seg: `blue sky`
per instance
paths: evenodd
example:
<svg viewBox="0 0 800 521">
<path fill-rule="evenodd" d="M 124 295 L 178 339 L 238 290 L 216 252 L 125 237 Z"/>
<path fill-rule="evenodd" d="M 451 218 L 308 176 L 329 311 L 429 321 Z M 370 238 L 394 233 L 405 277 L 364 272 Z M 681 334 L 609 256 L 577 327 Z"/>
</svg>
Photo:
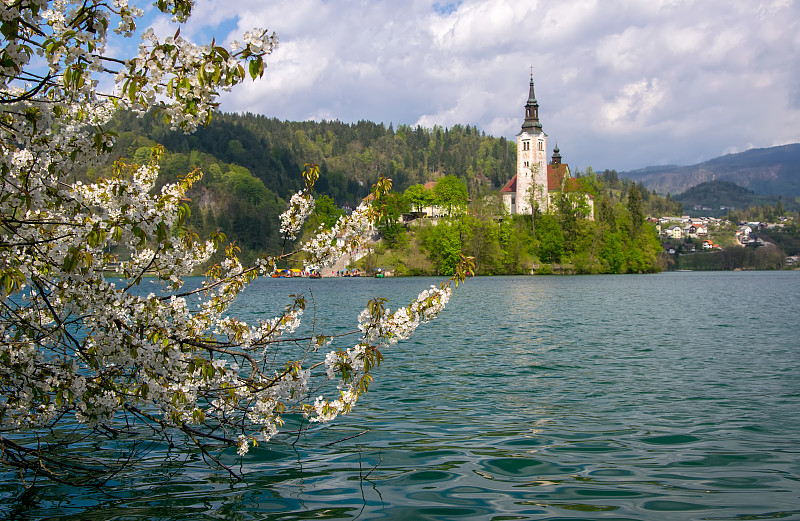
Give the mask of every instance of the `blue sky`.
<svg viewBox="0 0 800 521">
<path fill-rule="evenodd" d="M 281 45 L 269 59 L 264 79 L 238 88 L 222 98 L 224 112 L 252 112 L 287 120 L 330 119 L 430 126 L 473 125 L 491 135 L 514 138 L 521 125 L 532 65 L 541 118 L 551 152 L 556 140 L 566 162 L 575 170 L 612 168 L 623 171 L 659 164 L 692 164 L 724 154 L 800 141 L 800 6 L 796 0 L 763 2 L 736 0 L 464 0 L 460 1 L 326 0 L 196 0 L 195 16 L 181 31 L 199 43 L 212 37 L 225 42 L 256 26 L 277 32 Z"/>
</svg>

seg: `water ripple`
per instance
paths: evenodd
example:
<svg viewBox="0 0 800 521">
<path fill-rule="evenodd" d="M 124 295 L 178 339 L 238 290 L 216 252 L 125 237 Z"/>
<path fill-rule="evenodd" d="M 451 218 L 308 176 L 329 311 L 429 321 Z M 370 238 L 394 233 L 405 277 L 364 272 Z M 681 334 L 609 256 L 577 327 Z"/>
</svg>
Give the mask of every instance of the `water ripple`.
<svg viewBox="0 0 800 521">
<path fill-rule="evenodd" d="M 0 483 L 0 513 L 16 519 L 216 519 L 261 520 L 337 519 L 443 520 L 452 519 L 509 520 L 515 519 L 698 520 L 800 519 L 800 357 L 795 324 L 800 305 L 800 273 L 664 273 L 656 276 L 508 277 L 469 280 L 457 293 L 440 318 L 388 352 L 370 392 L 351 415 L 334 424 L 309 431 L 293 446 L 294 438 L 282 438 L 243 459 L 249 481 L 233 485 L 195 460 L 184 466 L 154 470 L 122 480 L 114 498 L 61 486 L 43 487 L 32 505 L 19 505 L 12 498 L 20 492 L 11 475 Z M 334 303 L 335 314 L 320 318 L 317 327 L 347 328 L 370 297 L 384 294 L 395 308 L 434 280 L 318 280 L 311 289 L 321 309 Z M 280 296 L 304 290 L 309 281 L 264 280 L 236 304 L 256 317 L 268 313 L 262 295 Z M 367 434 L 325 447 L 368 429 Z"/>
</svg>

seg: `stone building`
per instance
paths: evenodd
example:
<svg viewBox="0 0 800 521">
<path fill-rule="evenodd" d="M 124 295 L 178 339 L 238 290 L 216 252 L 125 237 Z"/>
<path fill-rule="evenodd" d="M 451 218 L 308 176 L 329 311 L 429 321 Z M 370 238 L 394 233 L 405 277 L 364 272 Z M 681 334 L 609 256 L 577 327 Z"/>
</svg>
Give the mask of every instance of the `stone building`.
<svg viewBox="0 0 800 521">
<path fill-rule="evenodd" d="M 547 136 L 544 132 L 539 117 L 539 105 L 535 97 L 533 77 L 531 76 L 528 99 L 525 105 L 525 117 L 521 130 L 517 135 L 517 172 L 500 191 L 507 210 L 512 214 L 532 214 L 532 202 L 543 212 L 547 212 L 554 203 L 554 196 L 562 191 L 581 192 L 576 180 L 571 177 L 569 166 L 563 163 L 559 148 L 555 146 L 551 162 L 547 164 Z M 583 193 L 589 209 L 587 217 L 593 219 L 593 199 L 591 195 Z"/>
</svg>

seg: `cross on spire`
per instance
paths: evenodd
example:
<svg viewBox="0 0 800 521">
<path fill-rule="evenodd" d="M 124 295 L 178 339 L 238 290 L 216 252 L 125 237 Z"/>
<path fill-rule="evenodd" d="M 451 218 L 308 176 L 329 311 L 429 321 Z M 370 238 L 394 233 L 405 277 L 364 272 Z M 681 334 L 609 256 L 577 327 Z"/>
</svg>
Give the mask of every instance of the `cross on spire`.
<svg viewBox="0 0 800 521">
<path fill-rule="evenodd" d="M 534 94 L 533 67 L 531 65 L 531 75 L 529 92 L 529 96 L 525 108 L 525 120 L 522 126 L 522 131 L 538 132 L 542 132 L 542 126 L 539 120 L 538 110 L 539 106 Z"/>
</svg>

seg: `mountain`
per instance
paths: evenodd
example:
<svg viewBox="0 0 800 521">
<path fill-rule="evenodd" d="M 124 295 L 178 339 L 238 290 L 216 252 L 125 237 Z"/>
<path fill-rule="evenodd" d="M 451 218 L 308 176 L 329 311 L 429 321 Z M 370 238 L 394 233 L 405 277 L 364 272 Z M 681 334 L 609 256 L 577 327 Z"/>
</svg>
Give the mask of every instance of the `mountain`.
<svg viewBox="0 0 800 521">
<path fill-rule="evenodd" d="M 653 166 L 620 174 L 621 177 L 627 177 L 642 183 L 648 188 L 662 194 L 678 194 L 704 182 L 715 181 L 727 181 L 748 189 L 756 195 L 781 195 L 785 197 L 800 196 L 800 143 L 767 148 L 755 149 L 740 153 L 725 155 L 705 162 L 690 166 Z"/>
</svg>

